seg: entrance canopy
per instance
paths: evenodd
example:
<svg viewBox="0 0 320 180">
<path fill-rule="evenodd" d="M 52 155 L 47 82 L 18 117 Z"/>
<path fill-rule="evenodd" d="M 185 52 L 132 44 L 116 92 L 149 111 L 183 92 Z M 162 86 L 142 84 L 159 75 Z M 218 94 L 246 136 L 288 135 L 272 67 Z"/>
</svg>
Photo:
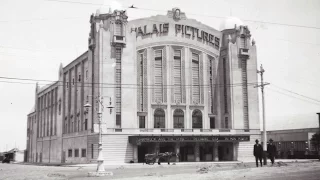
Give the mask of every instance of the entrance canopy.
<svg viewBox="0 0 320 180">
<path fill-rule="evenodd" d="M 231 135 L 217 136 L 169 136 L 153 135 L 149 136 L 144 136 L 146 135 L 141 136 L 137 135 L 139 136 L 129 136 L 129 142 L 132 144 L 137 144 L 153 142 L 163 142 L 161 143 L 170 142 L 233 142 L 246 141 L 250 141 L 250 136 L 239 135 L 235 136 Z"/>
</svg>

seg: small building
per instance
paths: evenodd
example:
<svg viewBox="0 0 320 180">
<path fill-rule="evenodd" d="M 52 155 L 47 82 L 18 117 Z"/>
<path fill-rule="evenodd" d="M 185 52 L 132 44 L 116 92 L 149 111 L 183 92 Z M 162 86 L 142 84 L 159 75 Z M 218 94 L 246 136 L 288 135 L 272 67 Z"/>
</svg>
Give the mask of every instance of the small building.
<svg viewBox="0 0 320 180">
<path fill-rule="evenodd" d="M 9 151 L 2 153 L 4 154 L 3 158 L 5 157 L 9 157 L 10 161 L 17 162 L 24 162 L 24 152 L 25 152 L 24 150 L 20 150 L 16 148 L 14 148 Z"/>
<path fill-rule="evenodd" d="M 302 129 L 295 129 L 281 130 L 267 131 L 267 139 L 273 139 L 275 144 L 277 148 L 278 153 L 277 154 L 278 158 L 318 158 L 317 155 L 317 151 L 315 147 L 314 148 L 310 142 L 310 140 L 313 135 L 319 132 L 319 128 L 306 128 Z"/>
</svg>

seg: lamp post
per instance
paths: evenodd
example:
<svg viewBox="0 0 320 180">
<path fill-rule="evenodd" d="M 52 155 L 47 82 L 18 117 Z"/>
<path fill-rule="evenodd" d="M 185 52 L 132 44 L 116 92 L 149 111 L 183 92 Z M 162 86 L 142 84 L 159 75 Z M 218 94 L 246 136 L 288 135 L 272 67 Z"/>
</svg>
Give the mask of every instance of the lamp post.
<svg viewBox="0 0 320 180">
<path fill-rule="evenodd" d="M 99 104 L 97 113 L 99 122 L 99 135 L 98 150 L 97 167 L 96 174 L 90 173 L 89 172 L 89 176 L 100 176 L 107 175 L 111 175 L 113 174 L 109 172 L 105 172 L 103 156 L 102 149 L 102 125 L 101 127 L 102 120 L 103 104 L 103 97 L 101 96 L 97 96 L 96 98 L 96 102 Z M 87 100 L 87 103 L 83 106 L 85 107 L 87 112 L 90 107 L 92 107 L 92 106 Z M 111 96 L 108 108 L 110 109 L 110 115 L 112 112 L 111 100 Z M 103 96 L 106 97 L 110 97 L 108 96 Z"/>
</svg>

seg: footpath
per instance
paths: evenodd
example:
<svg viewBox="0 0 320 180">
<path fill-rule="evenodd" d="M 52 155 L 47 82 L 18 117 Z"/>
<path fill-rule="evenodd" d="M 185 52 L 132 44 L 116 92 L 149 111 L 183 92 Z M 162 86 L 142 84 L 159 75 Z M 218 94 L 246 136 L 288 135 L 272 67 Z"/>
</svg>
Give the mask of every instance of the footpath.
<svg viewBox="0 0 320 180">
<path fill-rule="evenodd" d="M 209 162 L 172 162 L 168 165 L 165 161 L 160 164 L 163 166 L 172 166 L 170 165 L 183 166 L 187 166 L 208 165 L 230 166 L 238 164 L 250 164 L 255 163 L 255 162 L 254 158 L 253 160 L 245 161 L 229 161 Z M 27 165 L 44 166 L 50 166 L 71 167 L 94 167 L 98 165 L 95 163 L 86 164 L 56 163 L 16 163 L 19 164 Z M 158 166 L 157 162 L 153 165 L 148 165 L 144 163 L 129 163 L 109 162 L 105 162 L 104 165 L 105 167 L 122 166 L 127 168 L 134 167 L 140 167 L 144 166 L 144 167 L 148 166 L 152 167 L 153 166 Z M 275 162 L 291 163 L 295 163 L 299 162 L 300 163 L 309 162 L 320 161 L 317 159 L 276 159 Z M 269 159 L 268 158 L 267 163 L 269 166 L 271 163 Z"/>
</svg>

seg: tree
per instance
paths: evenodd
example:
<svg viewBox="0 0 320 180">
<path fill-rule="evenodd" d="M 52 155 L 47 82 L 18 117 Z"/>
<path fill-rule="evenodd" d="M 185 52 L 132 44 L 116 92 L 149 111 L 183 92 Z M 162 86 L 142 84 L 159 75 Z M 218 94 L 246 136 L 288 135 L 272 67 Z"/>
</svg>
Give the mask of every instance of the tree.
<svg viewBox="0 0 320 180">
<path fill-rule="evenodd" d="M 317 133 L 311 136 L 313 137 L 310 139 L 310 143 L 315 147 L 316 151 L 319 151 L 320 141 L 320 137 L 319 133 Z"/>
</svg>

